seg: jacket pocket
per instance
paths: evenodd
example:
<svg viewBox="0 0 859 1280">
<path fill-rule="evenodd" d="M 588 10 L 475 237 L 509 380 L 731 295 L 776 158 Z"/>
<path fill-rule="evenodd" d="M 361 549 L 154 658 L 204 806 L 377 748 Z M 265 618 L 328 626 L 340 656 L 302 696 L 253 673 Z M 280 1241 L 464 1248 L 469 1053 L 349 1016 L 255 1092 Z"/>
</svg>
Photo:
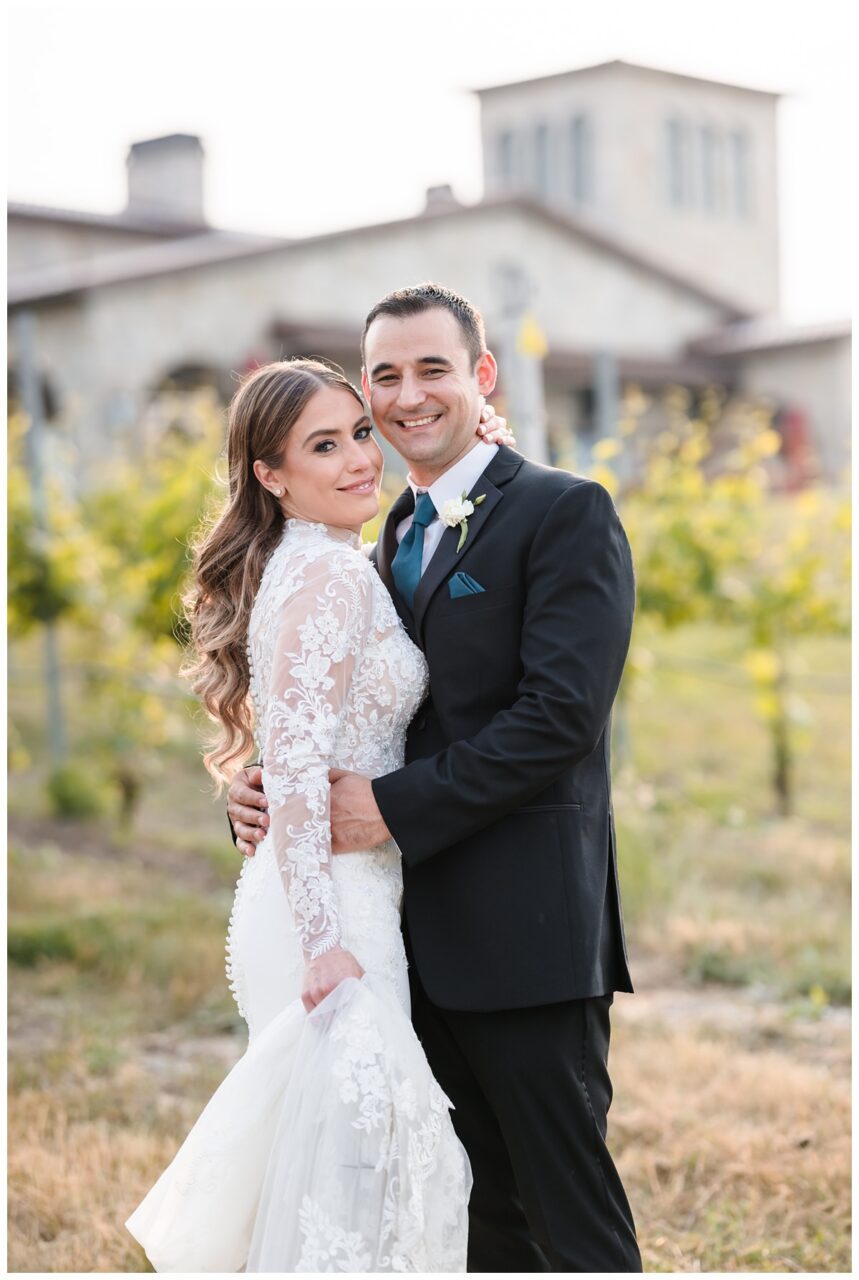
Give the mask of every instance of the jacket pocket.
<svg viewBox="0 0 859 1280">
<path fill-rule="evenodd" d="M 439 593 L 439 598 L 430 604 L 430 612 L 440 621 L 461 618 L 466 615 L 506 607 L 519 606 L 519 593 L 516 587 L 496 589 L 485 589 L 479 592 L 464 594 L 458 597 L 452 597 L 447 593 Z"/>
<path fill-rule="evenodd" d="M 572 803 L 540 804 L 523 806 L 513 811 L 517 813 L 579 811 L 583 810 L 583 804 L 574 802 Z"/>
</svg>

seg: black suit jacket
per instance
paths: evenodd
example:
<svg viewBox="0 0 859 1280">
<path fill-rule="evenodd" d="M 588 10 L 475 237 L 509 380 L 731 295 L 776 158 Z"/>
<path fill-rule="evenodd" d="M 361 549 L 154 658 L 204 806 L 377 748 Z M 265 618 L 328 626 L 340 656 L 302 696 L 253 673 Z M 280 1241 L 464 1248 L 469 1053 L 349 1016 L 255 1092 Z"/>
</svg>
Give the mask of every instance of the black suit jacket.
<svg viewBox="0 0 859 1280">
<path fill-rule="evenodd" d="M 411 504 L 408 492 L 393 505 L 375 552 L 377 567 L 406 626 L 429 660 L 430 694 L 409 728 L 405 767 L 372 782 L 378 806 L 403 855 L 406 929 L 411 957 L 430 999 L 444 1009 L 477 1011 L 520 1008 L 631 989 L 621 915 L 610 782 L 610 715 L 629 645 L 634 605 L 634 578 L 629 545 L 608 491 L 589 479 L 534 464 L 502 445 L 469 496 L 486 495 L 470 519 L 465 547 L 457 554 L 460 529 L 446 529 L 417 589 L 413 616 L 398 595 L 389 567 L 397 548 L 395 527 Z M 484 592 L 451 599 L 448 580 L 461 569 L 484 587 Z"/>
</svg>

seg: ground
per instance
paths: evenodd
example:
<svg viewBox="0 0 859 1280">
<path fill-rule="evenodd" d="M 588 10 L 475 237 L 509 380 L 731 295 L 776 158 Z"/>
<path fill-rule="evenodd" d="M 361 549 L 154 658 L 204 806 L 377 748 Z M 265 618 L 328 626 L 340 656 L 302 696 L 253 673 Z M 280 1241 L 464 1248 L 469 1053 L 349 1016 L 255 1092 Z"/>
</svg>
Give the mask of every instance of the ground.
<svg viewBox="0 0 859 1280">
<path fill-rule="evenodd" d="M 733 638 L 722 633 L 641 638 L 657 656 L 652 675 L 629 693 L 616 738 L 616 798 L 623 889 L 636 995 L 615 997 L 610 1065 L 615 1091 L 608 1132 L 635 1214 L 647 1271 L 850 1271 L 850 893 L 846 641 L 816 642 L 799 655 L 808 675 L 809 726 L 798 745 L 796 814 L 776 817 L 769 789 L 766 733 L 753 715 L 750 692 L 730 669 Z M 15 1271 L 143 1271 L 147 1262 L 121 1224 L 153 1182 L 244 1045 L 243 1029 L 224 982 L 222 945 L 239 858 L 226 839 L 222 802 L 210 796 L 188 740 L 165 754 L 161 776 L 150 785 L 133 836 L 120 838 L 111 820 L 64 822 L 46 815 L 36 765 L 12 775 L 10 784 L 9 1269 Z M 30 704 L 17 716 L 22 743 L 36 742 L 39 707 Z M 726 678 L 707 681 L 701 663 Z"/>
</svg>

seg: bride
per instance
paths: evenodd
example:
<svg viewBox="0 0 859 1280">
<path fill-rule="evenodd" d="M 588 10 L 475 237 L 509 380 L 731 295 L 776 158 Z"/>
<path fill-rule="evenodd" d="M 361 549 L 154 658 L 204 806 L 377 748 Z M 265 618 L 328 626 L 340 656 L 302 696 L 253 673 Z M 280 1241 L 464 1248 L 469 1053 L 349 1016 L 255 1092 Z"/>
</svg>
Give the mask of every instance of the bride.
<svg viewBox="0 0 859 1280">
<path fill-rule="evenodd" d="M 126 1223 L 157 1271 L 465 1271 L 470 1174 L 468 1159 L 452 1128 L 449 1102 L 435 1081 L 410 1023 L 406 961 L 400 927 L 402 873 L 395 843 L 331 858 L 328 769 L 342 768 L 373 778 L 402 766 L 406 729 L 427 691 L 427 663 L 403 630 L 387 591 L 361 547 L 360 529 L 377 514 L 383 459 L 359 394 L 339 371 L 317 360 L 292 360 L 261 367 L 246 380 L 232 401 L 228 431 L 229 497 L 226 508 L 198 549 L 190 614 L 195 655 L 191 682 L 220 728 L 205 765 L 221 783 L 257 748 L 270 809 L 269 831 L 239 878 L 227 939 L 229 984 L 249 1030 L 248 1048 L 206 1106 L 177 1155 Z"/>
</svg>

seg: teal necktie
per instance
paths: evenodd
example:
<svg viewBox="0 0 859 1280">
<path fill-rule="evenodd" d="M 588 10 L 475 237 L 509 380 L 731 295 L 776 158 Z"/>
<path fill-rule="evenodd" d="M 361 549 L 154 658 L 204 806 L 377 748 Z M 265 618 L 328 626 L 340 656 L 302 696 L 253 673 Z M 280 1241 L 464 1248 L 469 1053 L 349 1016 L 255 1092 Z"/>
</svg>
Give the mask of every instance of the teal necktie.
<svg viewBox="0 0 859 1280">
<path fill-rule="evenodd" d="M 437 515 L 432 499 L 427 491 L 418 495 L 412 523 L 401 541 L 397 552 L 392 562 L 391 569 L 395 584 L 400 595 L 407 604 L 410 610 L 414 610 L 414 598 L 421 576 L 425 529 Z"/>
</svg>

